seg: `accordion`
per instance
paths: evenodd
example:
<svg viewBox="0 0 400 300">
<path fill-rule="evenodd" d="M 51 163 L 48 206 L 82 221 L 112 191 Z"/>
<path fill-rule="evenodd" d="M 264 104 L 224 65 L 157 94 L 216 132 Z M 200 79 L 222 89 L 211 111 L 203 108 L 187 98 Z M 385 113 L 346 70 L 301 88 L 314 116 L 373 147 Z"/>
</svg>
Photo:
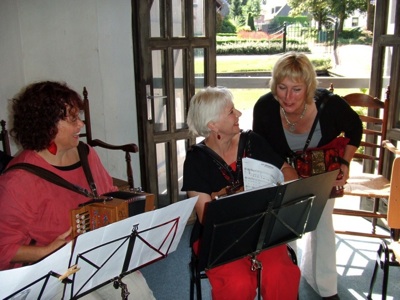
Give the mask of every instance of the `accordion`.
<svg viewBox="0 0 400 300">
<path fill-rule="evenodd" d="M 95 199 L 88 202 L 84 203 L 78 208 L 71 210 L 71 215 L 72 237 L 74 238 L 79 235 L 87 232 L 107 225 L 144 212 L 149 211 L 154 209 L 154 195 L 142 192 L 135 192 L 117 191 L 104 194 L 99 199 Z"/>
</svg>

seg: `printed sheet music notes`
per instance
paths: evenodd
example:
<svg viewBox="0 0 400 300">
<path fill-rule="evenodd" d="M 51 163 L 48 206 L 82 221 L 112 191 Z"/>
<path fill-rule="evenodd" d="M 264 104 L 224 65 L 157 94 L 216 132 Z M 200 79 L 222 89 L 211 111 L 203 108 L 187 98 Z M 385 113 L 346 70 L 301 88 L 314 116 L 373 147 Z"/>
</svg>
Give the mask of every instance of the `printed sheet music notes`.
<svg viewBox="0 0 400 300">
<path fill-rule="evenodd" d="M 264 187 L 271 187 L 283 184 L 284 180 L 283 173 L 276 167 L 271 164 L 251 158 L 246 157 L 242 159 L 243 165 L 243 170 L 244 190 L 246 191 L 257 188 Z"/>
</svg>

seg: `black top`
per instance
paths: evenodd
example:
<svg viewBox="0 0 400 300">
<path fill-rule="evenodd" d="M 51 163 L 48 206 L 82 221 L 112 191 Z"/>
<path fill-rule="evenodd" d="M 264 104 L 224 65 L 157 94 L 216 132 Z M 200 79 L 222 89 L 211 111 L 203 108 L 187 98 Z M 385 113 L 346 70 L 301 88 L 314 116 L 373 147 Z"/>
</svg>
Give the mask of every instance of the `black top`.
<svg viewBox="0 0 400 300">
<path fill-rule="evenodd" d="M 362 123 L 358 115 L 348 104 L 344 99 L 337 95 L 331 93 L 327 90 L 323 89 L 317 89 L 315 96 L 316 105 L 319 108 L 323 98 L 326 97 L 327 99 L 319 117 L 322 137 L 317 147 L 327 144 L 335 138 L 343 131 L 345 136 L 350 139 L 348 144 L 359 148 L 362 135 Z M 253 130 L 269 141 L 274 150 L 284 158 L 291 156 L 291 151 L 286 139 L 280 116 L 280 105 L 271 92 L 259 98 L 254 107 L 253 114 Z"/>
<path fill-rule="evenodd" d="M 220 171 L 217 165 L 207 153 L 196 147 L 191 147 L 187 153 L 184 164 L 183 183 L 182 191 L 195 191 L 209 194 L 220 191 L 223 188 L 231 184 Z M 250 132 L 248 138 L 243 157 L 250 157 L 262 161 L 270 163 L 280 169 L 285 161 L 277 154 L 273 150 L 267 141 L 254 132 Z"/>
<path fill-rule="evenodd" d="M 183 183 L 182 191 L 195 191 L 210 194 L 219 191 L 227 186 L 231 185 L 231 182 L 223 175 L 218 166 L 210 155 L 198 147 L 191 147 L 187 153 L 184 164 Z M 245 146 L 243 157 L 249 157 L 272 164 L 281 170 L 285 160 L 275 153 L 267 141 L 257 134 L 251 131 L 248 136 L 247 142 Z M 202 227 L 197 220 L 194 226 L 190 242 L 192 243 L 199 239 L 201 235 Z"/>
</svg>

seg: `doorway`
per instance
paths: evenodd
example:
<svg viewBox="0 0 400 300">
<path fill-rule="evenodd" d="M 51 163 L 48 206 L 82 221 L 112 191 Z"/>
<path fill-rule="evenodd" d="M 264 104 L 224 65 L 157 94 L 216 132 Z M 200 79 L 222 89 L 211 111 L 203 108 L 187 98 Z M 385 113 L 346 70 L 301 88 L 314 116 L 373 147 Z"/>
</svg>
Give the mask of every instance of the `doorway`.
<svg viewBox="0 0 400 300">
<path fill-rule="evenodd" d="M 215 36 L 216 14 L 216 1 L 209 0 L 132 0 L 132 27 L 136 93 L 138 117 L 139 147 L 142 186 L 145 191 L 156 195 L 156 203 L 157 209 L 186 198 L 186 193 L 180 192 L 182 185 L 183 165 L 188 147 L 195 142 L 194 138 L 190 137 L 186 122 L 186 118 L 189 102 L 196 90 L 208 85 L 216 85 L 216 40 Z"/>
</svg>

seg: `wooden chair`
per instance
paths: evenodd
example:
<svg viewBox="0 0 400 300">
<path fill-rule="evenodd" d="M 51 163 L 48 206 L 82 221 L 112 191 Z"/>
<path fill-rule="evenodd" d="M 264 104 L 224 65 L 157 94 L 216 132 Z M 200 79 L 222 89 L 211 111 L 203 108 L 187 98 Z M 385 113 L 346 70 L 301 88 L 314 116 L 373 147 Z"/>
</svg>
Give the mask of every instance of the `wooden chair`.
<svg viewBox="0 0 400 300">
<path fill-rule="evenodd" d="M 0 139 L 2 147 L 2 149 L 0 149 L 0 173 L 2 173 L 5 169 L 8 164 L 11 160 L 12 158 L 10 145 L 8 132 L 6 128 L 6 122 L 3 120 L 0 121 L 1 128 L 0 135 Z"/>
<path fill-rule="evenodd" d="M 6 154 L 10 156 L 11 156 L 11 151 L 9 137 L 8 132 L 6 128 L 6 121 L 2 120 L 0 122 L 1 127 L 0 136 L 0 140 L 2 143 L 2 151 Z"/>
<path fill-rule="evenodd" d="M 110 150 L 117 150 L 125 152 L 126 170 L 127 178 L 126 180 L 115 178 L 113 178 L 114 185 L 118 187 L 121 190 L 134 190 L 134 184 L 133 173 L 131 163 L 131 158 L 130 153 L 138 153 L 138 147 L 135 143 L 120 145 L 112 145 L 104 142 L 98 139 L 93 139 L 92 136 L 90 113 L 88 94 L 86 87 L 84 87 L 83 90 L 84 114 L 82 121 L 85 123 L 85 128 L 86 132 L 79 135 L 86 138 L 88 144 L 93 147 L 99 147 L 104 148 Z"/>
<path fill-rule="evenodd" d="M 388 200 L 390 181 L 382 175 L 382 171 L 384 155 L 384 151 L 382 143 L 386 138 L 389 97 L 390 93 L 388 88 L 386 92 L 386 99 L 382 101 L 375 97 L 369 95 L 358 93 L 349 94 L 343 97 L 351 107 L 358 109 L 355 107 L 367 109 L 368 113 L 364 114 L 360 111 L 359 114 L 364 127 L 363 132 L 363 138 L 360 146 L 363 152 L 357 152 L 354 156 L 354 160 L 362 160 L 364 166 L 370 166 L 377 169 L 375 173 L 355 173 L 350 170 L 350 177 L 346 183 L 344 195 L 365 197 L 368 201 L 372 200 L 372 210 L 362 209 L 357 210 L 341 209 L 335 208 L 333 212 L 335 214 L 371 218 L 372 222 L 372 229 L 370 233 L 360 232 L 349 230 L 336 230 L 336 233 L 383 238 L 388 237 L 387 235 L 376 234 L 376 227 L 378 219 L 386 219 L 386 213 L 379 213 L 379 206 L 381 198 Z M 367 114 L 371 112 L 372 111 L 376 112 L 376 117 Z"/>
<path fill-rule="evenodd" d="M 400 241 L 399 237 L 400 227 L 400 150 L 396 148 L 388 141 L 384 141 L 384 146 L 396 155 L 396 157 L 392 165 L 391 176 L 390 196 L 389 197 L 387 218 L 388 226 L 391 230 L 391 242 L 383 240 L 377 252 L 377 258 L 370 284 L 370 287 L 367 299 L 371 299 L 373 288 L 376 278 L 377 272 L 379 266 L 383 271 L 382 299 L 386 299 L 389 274 L 389 268 L 393 266 L 400 267 Z"/>
</svg>

